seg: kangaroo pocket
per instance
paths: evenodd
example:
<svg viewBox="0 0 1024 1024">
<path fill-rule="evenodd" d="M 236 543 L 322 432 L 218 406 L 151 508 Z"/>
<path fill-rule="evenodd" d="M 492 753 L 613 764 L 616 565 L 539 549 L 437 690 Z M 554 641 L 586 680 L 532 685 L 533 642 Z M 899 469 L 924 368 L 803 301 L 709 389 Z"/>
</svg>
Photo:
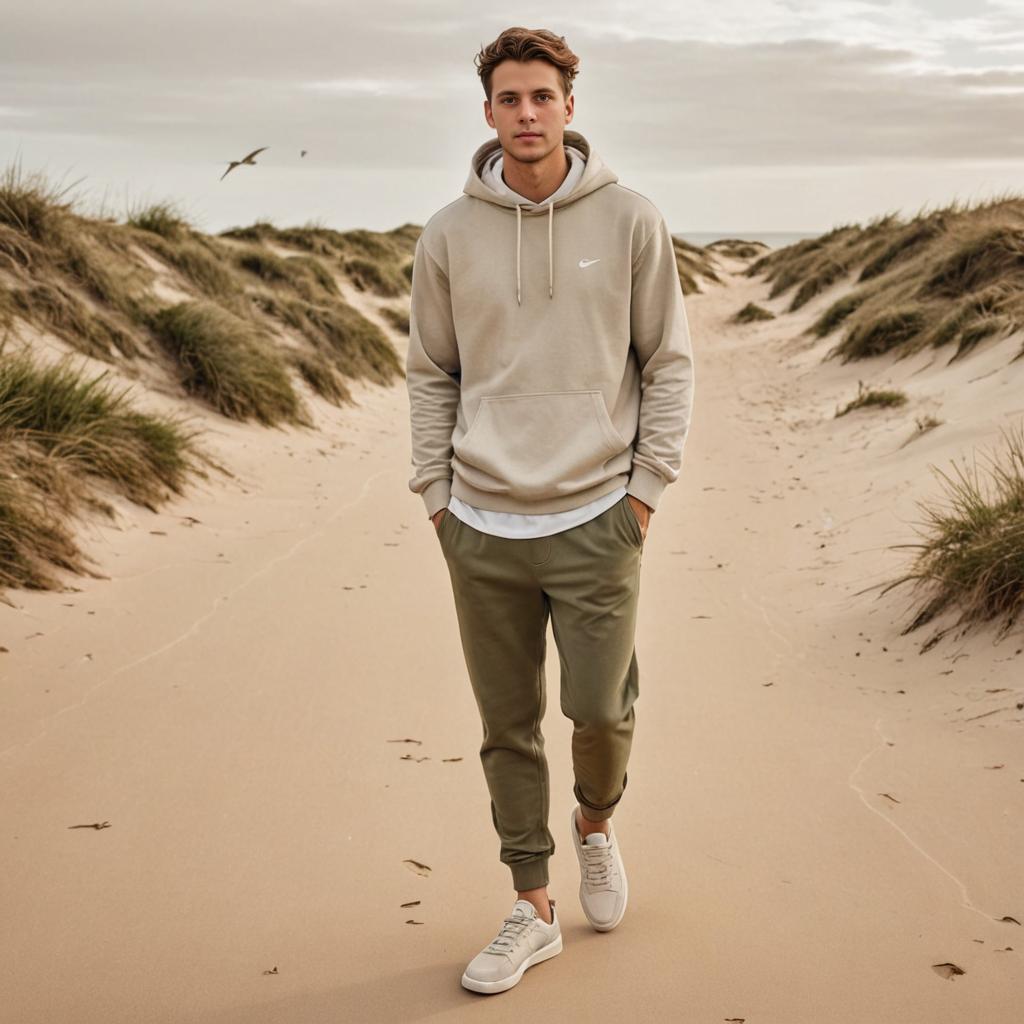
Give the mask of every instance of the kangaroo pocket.
<svg viewBox="0 0 1024 1024">
<path fill-rule="evenodd" d="M 600 389 L 581 390 L 483 397 L 466 434 L 453 445 L 455 468 L 468 484 L 482 491 L 532 499 L 571 494 L 607 479 L 606 462 L 629 445 L 614 429 Z"/>
</svg>

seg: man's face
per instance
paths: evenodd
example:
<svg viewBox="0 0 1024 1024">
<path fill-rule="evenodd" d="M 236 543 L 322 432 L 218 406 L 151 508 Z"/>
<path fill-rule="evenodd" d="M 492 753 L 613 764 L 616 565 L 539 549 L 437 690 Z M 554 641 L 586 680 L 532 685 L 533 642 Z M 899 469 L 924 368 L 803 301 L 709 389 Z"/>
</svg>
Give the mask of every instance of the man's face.
<svg viewBox="0 0 1024 1024">
<path fill-rule="evenodd" d="M 567 101 L 563 95 L 561 77 L 553 65 L 540 59 L 523 62 L 508 59 L 497 65 L 491 76 L 491 101 L 485 100 L 485 116 L 488 124 L 497 131 L 499 141 L 506 154 L 524 163 L 534 162 L 542 159 L 563 144 L 564 127 L 572 120 L 574 96 L 570 95 Z"/>
</svg>

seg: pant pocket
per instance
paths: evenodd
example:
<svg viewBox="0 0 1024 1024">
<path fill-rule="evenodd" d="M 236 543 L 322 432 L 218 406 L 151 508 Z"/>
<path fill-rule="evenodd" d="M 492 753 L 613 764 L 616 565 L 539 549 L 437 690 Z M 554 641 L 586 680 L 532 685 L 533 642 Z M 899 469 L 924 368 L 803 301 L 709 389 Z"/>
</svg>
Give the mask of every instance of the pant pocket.
<svg viewBox="0 0 1024 1024">
<path fill-rule="evenodd" d="M 631 526 L 631 530 L 638 545 L 643 546 L 644 542 L 643 532 L 638 519 L 629 500 L 628 495 L 624 495 L 621 500 L 621 504 L 623 511 Z"/>
</svg>

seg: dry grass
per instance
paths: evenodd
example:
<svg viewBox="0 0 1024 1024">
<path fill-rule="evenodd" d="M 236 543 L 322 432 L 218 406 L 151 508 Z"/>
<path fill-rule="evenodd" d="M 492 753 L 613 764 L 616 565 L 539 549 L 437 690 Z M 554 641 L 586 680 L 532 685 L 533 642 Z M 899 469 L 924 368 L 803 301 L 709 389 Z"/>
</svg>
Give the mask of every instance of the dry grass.
<svg viewBox="0 0 1024 1024">
<path fill-rule="evenodd" d="M 732 318 L 732 322 L 739 323 L 745 323 L 769 320 L 775 319 L 775 314 L 768 310 L 752 302 L 748 302 L 745 306 L 735 313 Z"/>
<path fill-rule="evenodd" d="M 971 468 L 953 463 L 954 477 L 931 467 L 943 480 L 945 502 L 917 503 L 926 518 L 917 532 L 923 539 L 918 543 L 894 545 L 919 552 L 907 573 L 885 585 L 882 593 L 905 583 L 912 583 L 914 591 L 925 590 L 926 597 L 902 633 L 912 632 L 948 609 L 958 608 L 961 614 L 953 625 L 934 634 L 922 649 L 927 650 L 951 629 L 1001 619 L 999 634 L 1004 635 L 1013 627 L 1024 605 L 1024 427 L 1002 431 L 1003 447 L 988 458 L 987 482 L 975 462 Z"/>
<path fill-rule="evenodd" d="M 101 482 L 136 503 L 154 511 L 174 494 L 181 494 L 190 474 L 206 475 L 200 464 L 209 460 L 196 448 L 195 435 L 175 419 L 138 412 L 129 401 L 127 388 L 118 392 L 107 378 L 109 371 L 89 379 L 67 359 L 51 365 L 38 364 L 26 349 L 10 354 L 0 347 L 0 587 L 52 588 L 57 585 L 50 569 L 55 566 L 77 572 L 86 571 L 85 559 L 72 538 L 66 519 L 87 510 L 113 515 L 113 508 L 96 493 L 95 482 Z"/>
<path fill-rule="evenodd" d="M 215 237 L 199 233 L 172 201 L 127 208 L 124 220 L 79 215 L 72 193 L 78 183 L 56 184 L 14 162 L 0 177 L 0 329 L 16 336 L 27 325 L 61 339 L 76 352 L 115 366 L 130 377 L 162 369 L 180 384 L 183 396 L 203 400 L 222 414 L 270 426 L 285 423 L 314 426 L 296 387 L 299 377 L 318 395 L 335 406 L 353 400 L 347 381 L 357 377 L 387 386 L 405 375 L 400 359 L 384 332 L 343 301 L 338 281 L 346 274 L 356 286 L 393 300 L 409 293 L 413 251 L 421 229 L 408 223 L 391 232 L 337 231 L 318 225 L 281 230 L 265 221 Z M 181 486 L 200 461 L 191 437 L 171 421 L 138 413 L 102 384 L 66 367 L 44 370 L 0 349 L 0 586 L 56 586 L 54 570 L 86 571 L 87 559 L 76 546 L 68 521 L 86 511 L 114 514 L 99 488 L 100 484 L 152 509 Z M 386 315 L 400 328 L 408 316 L 396 302 Z M 174 292 L 191 298 L 176 302 Z"/>
<path fill-rule="evenodd" d="M 971 206 L 959 203 L 903 221 L 890 213 L 866 225 L 843 225 L 818 238 L 805 240 L 771 253 L 751 265 L 747 274 L 767 276 L 773 297 L 794 290 L 788 311 L 797 309 L 826 289 L 848 278 L 857 285 L 826 308 L 807 330 L 821 338 L 842 328 L 845 333 L 828 354 L 846 361 L 896 352 L 900 359 L 925 347 L 953 346 L 951 361 L 967 354 L 984 338 L 1005 336 L 1024 328 L 1024 196 L 1006 196 Z"/>
<path fill-rule="evenodd" d="M 678 236 L 672 236 L 675 257 L 683 294 L 700 293 L 699 279 L 716 283 L 721 283 L 713 253 L 703 247 L 693 244 Z"/>
<path fill-rule="evenodd" d="M 837 418 L 857 409 L 871 407 L 897 407 L 906 404 L 908 400 L 904 392 L 891 389 L 875 389 L 865 386 L 863 381 L 858 381 L 858 396 L 841 408 L 837 408 L 835 416 Z"/>
<path fill-rule="evenodd" d="M 183 302 L 157 311 L 149 320 L 152 330 L 179 367 L 181 382 L 187 393 L 202 398 L 223 415 L 242 420 L 254 419 L 270 427 L 283 421 L 308 426 L 314 425 L 292 385 L 284 359 L 265 332 L 258 332 L 254 324 L 211 302 Z"/>
</svg>

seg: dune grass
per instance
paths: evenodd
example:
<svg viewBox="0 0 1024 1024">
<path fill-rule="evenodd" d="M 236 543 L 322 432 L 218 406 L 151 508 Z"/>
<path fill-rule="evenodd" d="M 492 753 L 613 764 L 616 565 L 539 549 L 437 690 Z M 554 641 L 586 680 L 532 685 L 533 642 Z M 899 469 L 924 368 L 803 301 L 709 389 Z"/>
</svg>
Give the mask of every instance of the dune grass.
<svg viewBox="0 0 1024 1024">
<path fill-rule="evenodd" d="M 97 481 L 153 512 L 173 494 L 182 494 L 190 474 L 206 475 L 200 464 L 208 460 L 195 444 L 195 433 L 174 419 L 138 412 L 129 401 L 128 389 L 117 390 L 106 371 L 90 379 L 66 358 L 50 365 L 37 362 L 27 348 L 11 353 L 0 347 L 0 587 L 51 589 L 59 585 L 51 570 L 56 567 L 79 573 L 87 571 L 87 561 L 73 537 L 67 518 L 87 510 L 114 515 L 114 510 L 95 489 Z"/>
<path fill-rule="evenodd" d="M 284 359 L 270 343 L 269 338 L 251 323 L 210 301 L 190 301 L 163 308 L 151 316 L 149 326 L 179 367 L 181 382 L 186 391 L 207 401 L 221 414 L 240 420 L 254 419 L 268 427 L 284 422 L 313 426 L 308 414 L 292 385 Z"/>
<path fill-rule="evenodd" d="M 891 389 L 876 389 L 865 386 L 863 381 L 858 381 L 858 396 L 834 413 L 837 418 L 857 409 L 869 407 L 895 407 L 907 404 L 908 398 L 904 392 Z"/>
<path fill-rule="evenodd" d="M 134 227 L 157 235 L 169 241 L 179 241 L 191 231 L 191 226 L 180 208 L 170 200 L 148 204 L 136 204 L 130 207 L 126 216 L 126 223 Z"/>
<path fill-rule="evenodd" d="M 844 224 L 815 239 L 807 239 L 764 256 L 747 269 L 749 276 L 766 275 L 772 297 L 794 290 L 788 312 L 797 310 L 817 295 L 848 277 L 858 286 L 838 297 L 812 323 L 807 332 L 823 337 L 841 329 L 845 333 L 827 354 L 848 361 L 894 353 L 901 359 L 926 347 L 953 347 L 950 361 L 963 357 L 985 338 L 1001 338 L 1024 328 L 1024 196 L 1008 195 L 972 205 L 956 202 L 940 210 L 920 213 L 907 223 L 890 213 L 866 225 Z"/>
<path fill-rule="evenodd" d="M 754 259 L 764 255 L 769 248 L 764 242 L 733 238 L 722 238 L 708 244 L 705 248 L 709 253 L 719 254 L 738 259 Z"/>
<path fill-rule="evenodd" d="M 1005 635 L 1014 625 L 1024 606 L 1024 427 L 1002 429 L 1002 449 L 992 452 L 984 478 L 975 461 L 973 466 L 953 464 L 953 477 L 932 466 L 945 489 L 944 500 L 917 503 L 924 516 L 919 542 L 892 546 L 918 551 L 908 572 L 884 585 L 883 593 L 909 582 L 916 593 L 923 590 L 926 596 L 902 634 L 915 630 L 949 609 L 959 608 L 959 617 L 952 626 L 935 634 L 922 649 L 927 650 L 949 630 L 1001 619 L 998 635 Z"/>
<path fill-rule="evenodd" d="M 338 279 L 346 272 L 359 278 L 365 288 L 395 298 L 409 293 L 413 253 L 421 228 L 406 224 L 391 232 L 337 231 L 318 225 L 282 230 L 265 221 L 214 238 L 198 232 L 173 202 L 138 204 L 126 210 L 125 221 L 79 215 L 72 193 L 77 184 L 54 184 L 42 173 L 26 174 L 18 161 L 0 175 L 0 330 L 18 336 L 27 326 L 60 339 L 78 353 L 116 366 L 130 377 L 142 375 L 132 361 L 145 360 L 175 376 L 184 391 L 230 417 L 272 426 L 285 423 L 314 427 L 296 386 L 300 377 L 318 395 L 336 405 L 353 400 L 346 379 L 360 377 L 385 385 L 404 375 L 401 361 L 384 332 L 343 301 Z M 139 414 L 100 381 L 82 377 L 84 371 L 31 365 L 27 356 L 12 357 L 0 348 L 0 586 L 53 586 L 56 566 L 83 572 L 88 561 L 75 544 L 69 520 L 86 509 L 113 515 L 102 486 L 153 509 L 168 491 L 180 491 L 187 473 L 199 470 L 193 439 L 171 420 Z M 404 311 L 396 303 L 391 319 L 399 325 Z M 175 291 L 192 297 L 175 302 Z"/>
<path fill-rule="evenodd" d="M 684 294 L 700 293 L 699 279 L 721 284 L 721 279 L 718 275 L 713 253 L 707 249 L 689 242 L 685 238 L 673 235 L 672 239 L 677 269 Z"/>
<path fill-rule="evenodd" d="M 381 314 L 397 329 L 407 335 L 410 333 L 410 312 L 408 308 L 388 305 L 382 305 L 379 308 Z"/>
<path fill-rule="evenodd" d="M 759 305 L 753 302 L 749 302 L 732 316 L 732 321 L 738 323 L 747 323 L 775 319 L 775 314 Z"/>
<path fill-rule="evenodd" d="M 278 228 L 268 221 L 260 221 L 247 227 L 232 228 L 220 233 L 222 237 L 266 246 L 270 243 L 300 249 L 338 269 L 359 289 L 386 298 L 394 298 L 410 293 L 412 258 L 421 229 L 415 225 L 407 224 L 388 232 L 375 232 L 362 229 L 339 231 L 314 223 L 304 227 Z"/>
<path fill-rule="evenodd" d="M 289 360 L 309 386 L 319 395 L 332 404 L 339 406 L 344 402 L 351 399 L 351 393 L 348 387 L 343 383 L 333 365 L 322 355 L 318 353 L 311 355 L 304 353 L 294 352 L 289 354 Z"/>
</svg>

